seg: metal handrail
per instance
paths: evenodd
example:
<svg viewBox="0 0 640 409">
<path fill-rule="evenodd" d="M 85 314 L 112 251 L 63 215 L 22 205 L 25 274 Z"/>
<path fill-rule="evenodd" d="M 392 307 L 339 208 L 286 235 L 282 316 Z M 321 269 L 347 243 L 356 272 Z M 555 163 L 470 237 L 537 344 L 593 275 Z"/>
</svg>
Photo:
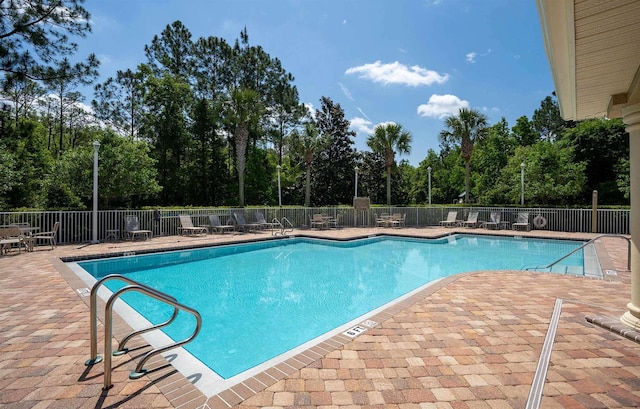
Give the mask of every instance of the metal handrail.
<svg viewBox="0 0 640 409">
<path fill-rule="evenodd" d="M 112 331 L 113 305 L 117 299 L 126 292 L 137 291 L 174 307 L 174 312 L 172 316 L 167 322 L 134 332 L 125 337 L 113 355 L 118 355 L 124 353 L 124 344 L 134 336 L 168 325 L 176 318 L 180 309 L 193 315 L 196 320 L 196 327 L 192 335 L 182 341 L 176 342 L 150 351 L 144 355 L 137 365 L 135 371 L 130 372 L 129 379 L 136 379 L 144 375 L 147 371 L 142 367 L 152 357 L 166 351 L 186 344 L 194 339 L 200 331 L 202 324 L 202 319 L 198 311 L 178 302 L 175 298 L 136 281 L 119 275 L 110 275 L 97 282 L 92 289 L 91 296 L 91 312 L 92 316 L 91 329 L 91 358 L 84 363 L 88 366 L 100 362 L 101 358 L 97 356 L 97 337 L 96 300 L 97 288 L 106 281 L 113 279 L 119 279 L 131 284 L 113 293 L 106 303 L 105 312 L 105 346 L 104 369 L 104 384 L 103 389 L 108 389 L 112 386 L 111 381 L 111 358 L 112 354 L 107 352 L 112 350 Z"/>
<path fill-rule="evenodd" d="M 119 280 L 132 285 L 137 285 L 144 286 L 144 284 L 121 275 L 116 274 L 112 274 L 104 277 L 95 283 L 91 290 L 90 295 L 90 359 L 85 362 L 85 365 L 89 366 L 102 361 L 101 357 L 97 355 L 97 293 L 100 287 L 108 281 L 115 280 Z M 150 330 L 159 328 L 172 322 L 174 317 L 165 323 L 157 325 L 148 329 Z M 174 306 L 174 316 L 177 311 Z M 149 287 L 146 287 L 153 291 L 157 291 Z M 121 342 L 120 346 L 124 347 L 123 343 Z M 140 333 L 148 331 L 143 330 Z M 175 298 L 171 297 L 175 302 Z M 165 295 L 159 292 L 157 293 Z"/>
<path fill-rule="evenodd" d="M 291 232 L 293 232 L 294 227 L 293 225 L 286 216 L 283 216 L 281 220 L 279 220 L 276 218 L 273 219 L 272 223 L 277 223 L 280 227 L 280 232 L 272 232 L 272 235 L 276 235 L 279 234 L 283 236 L 284 236 L 287 231 L 288 228 L 282 223 L 285 222 L 289 225 L 290 231 Z"/>
<path fill-rule="evenodd" d="M 588 245 L 603 237 L 610 237 L 621 238 L 625 239 L 628 243 L 628 253 L 627 268 L 630 272 L 631 268 L 631 240 L 624 235 L 616 234 L 601 234 L 591 239 L 562 257 L 555 261 L 544 267 L 533 267 L 527 268 L 524 270 L 541 269 L 548 269 L 552 267 L 556 264 L 562 261 Z"/>
</svg>

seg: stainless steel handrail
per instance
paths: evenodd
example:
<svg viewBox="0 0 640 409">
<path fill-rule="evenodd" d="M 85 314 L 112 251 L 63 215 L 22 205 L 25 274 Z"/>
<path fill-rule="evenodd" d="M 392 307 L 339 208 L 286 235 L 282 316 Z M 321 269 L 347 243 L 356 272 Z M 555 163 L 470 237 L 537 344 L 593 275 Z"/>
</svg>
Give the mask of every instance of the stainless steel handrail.
<svg viewBox="0 0 640 409">
<path fill-rule="evenodd" d="M 92 365 L 102 360 L 97 354 L 97 320 L 96 316 L 97 304 L 96 296 L 98 287 L 106 281 L 113 279 L 119 279 L 131 284 L 113 293 L 106 303 L 105 312 L 105 346 L 104 369 L 104 384 L 103 389 L 108 389 L 112 386 L 111 381 L 111 360 L 112 353 L 108 352 L 112 350 L 112 331 L 113 305 L 117 299 L 126 292 L 136 291 L 175 307 L 172 317 L 164 323 L 134 332 L 123 339 L 118 350 L 112 354 L 117 355 L 123 353 L 124 344 L 132 337 L 168 325 L 177 317 L 179 309 L 192 314 L 196 320 L 196 327 L 192 335 L 185 339 L 150 351 L 144 355 L 137 365 L 135 371 L 130 371 L 129 379 L 137 379 L 145 374 L 144 364 L 152 357 L 166 351 L 186 344 L 194 339 L 198 334 L 202 326 L 202 318 L 198 311 L 180 303 L 173 297 L 130 279 L 119 275 L 110 275 L 97 282 L 92 289 L 91 296 L 91 312 L 92 316 L 91 335 L 91 359 L 86 361 L 84 365 Z"/>
<path fill-rule="evenodd" d="M 97 294 L 100 287 L 108 281 L 115 280 L 119 280 L 132 285 L 137 285 L 144 286 L 144 284 L 121 275 L 116 274 L 112 274 L 104 277 L 95 283 L 91 290 L 90 295 L 90 359 L 85 362 L 85 365 L 89 366 L 102 361 L 101 357 L 97 355 Z M 159 326 L 151 327 L 152 330 L 165 325 L 159 324 Z M 173 320 L 170 320 L 163 324 L 167 325 Z M 157 291 L 149 287 L 146 287 L 153 291 Z M 159 292 L 157 293 L 165 295 Z M 174 315 L 175 313 L 175 307 L 174 309 Z"/>
<path fill-rule="evenodd" d="M 287 233 L 288 228 L 283 224 L 283 221 L 287 223 L 290 229 L 289 232 L 293 232 L 294 227 L 293 225 L 286 216 L 283 216 L 281 220 L 279 220 L 276 218 L 273 219 L 272 223 L 277 223 L 280 227 L 280 232 L 272 232 L 272 235 L 276 235 L 279 234 L 283 236 Z"/>
<path fill-rule="evenodd" d="M 524 270 L 544 269 L 548 269 L 552 267 L 556 264 L 572 255 L 583 248 L 601 238 L 605 237 L 624 238 L 628 243 L 628 251 L 627 268 L 630 272 L 631 268 L 631 240 L 624 235 L 616 234 L 601 234 L 591 239 L 562 257 L 555 261 L 544 267 L 533 267 L 527 268 Z"/>
</svg>

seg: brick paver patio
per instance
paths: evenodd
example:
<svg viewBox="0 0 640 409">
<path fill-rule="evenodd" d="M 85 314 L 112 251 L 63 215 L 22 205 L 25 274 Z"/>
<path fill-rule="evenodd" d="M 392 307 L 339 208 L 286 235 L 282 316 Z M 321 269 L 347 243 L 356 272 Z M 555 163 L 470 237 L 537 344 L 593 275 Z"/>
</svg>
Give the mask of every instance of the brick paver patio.
<svg viewBox="0 0 640 409">
<path fill-rule="evenodd" d="M 380 324 L 355 338 L 331 341 L 210 398 L 206 397 L 161 357 L 153 361 L 150 373 L 135 382 L 127 378 L 145 349 L 134 344 L 130 354 L 114 358 L 113 388 L 102 392 L 103 366 L 85 367 L 84 362 L 89 356 L 89 301 L 75 290 L 86 286 L 60 263 L 62 257 L 195 245 L 271 237 L 267 231 L 254 234 L 209 236 L 205 238 L 159 237 L 147 242 L 127 242 L 61 246 L 52 251 L 45 246 L 31 253 L 0 256 L 0 408 L 136 408 L 321 407 L 474 408 L 525 408 L 557 300 L 561 300 L 557 330 L 542 391 L 541 408 L 607 408 L 640 407 L 640 344 L 585 321 L 585 316 L 619 318 L 630 298 L 630 275 L 626 268 L 627 242 L 617 239 L 602 239 L 598 249 L 604 269 L 616 271 L 602 280 L 517 271 L 472 272 L 450 277 L 374 317 Z M 296 231 L 300 233 L 343 238 L 380 233 L 384 231 L 429 237 L 451 233 L 452 229 L 347 229 L 320 232 Z M 532 231 L 517 234 L 550 237 L 589 238 L 593 235 Z M 116 340 L 123 336 L 126 326 L 121 321 L 114 331 Z M 497 233 L 514 235 L 510 230 Z"/>
</svg>

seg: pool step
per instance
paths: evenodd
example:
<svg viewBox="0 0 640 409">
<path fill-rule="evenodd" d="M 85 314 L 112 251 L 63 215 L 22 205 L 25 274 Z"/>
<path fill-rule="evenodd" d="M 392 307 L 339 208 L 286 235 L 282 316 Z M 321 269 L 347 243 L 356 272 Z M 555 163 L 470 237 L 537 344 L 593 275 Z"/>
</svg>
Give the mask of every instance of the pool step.
<svg viewBox="0 0 640 409">
<path fill-rule="evenodd" d="M 564 274 L 576 275 L 580 276 L 584 275 L 584 269 L 582 266 L 576 265 L 556 265 L 551 268 L 551 272 L 555 273 Z"/>
</svg>

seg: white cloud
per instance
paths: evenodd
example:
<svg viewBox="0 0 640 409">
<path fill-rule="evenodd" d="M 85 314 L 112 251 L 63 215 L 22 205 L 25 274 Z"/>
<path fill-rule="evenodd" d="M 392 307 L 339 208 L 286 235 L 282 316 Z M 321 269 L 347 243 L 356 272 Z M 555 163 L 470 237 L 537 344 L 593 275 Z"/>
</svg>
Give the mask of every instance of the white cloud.
<svg viewBox="0 0 640 409">
<path fill-rule="evenodd" d="M 368 120 L 370 119 L 364 112 L 360 107 L 357 107 L 358 111 Z"/>
<path fill-rule="evenodd" d="M 477 53 L 475 52 L 471 52 L 466 54 L 466 61 L 470 63 L 474 63 L 476 62 L 475 57 L 476 59 Z"/>
<path fill-rule="evenodd" d="M 112 58 L 111 60 L 110 56 L 103 54 L 99 54 L 98 57 L 98 59 L 102 65 L 106 65 L 111 63 L 112 62 Z"/>
<path fill-rule="evenodd" d="M 358 134 L 363 134 L 370 135 L 374 133 L 375 127 L 380 126 L 384 126 L 388 124 L 394 124 L 395 122 L 388 121 L 379 123 L 374 126 L 370 120 L 358 117 L 355 117 L 350 120 L 350 128 Z"/>
<path fill-rule="evenodd" d="M 492 51 L 493 50 L 489 49 L 484 53 L 478 54 L 478 53 L 474 51 L 470 52 L 465 55 L 466 61 L 469 63 L 475 63 L 477 57 L 485 57 L 489 55 Z"/>
<path fill-rule="evenodd" d="M 350 128 L 353 129 L 356 133 L 373 134 L 373 129 L 372 122 L 366 118 L 355 117 L 350 120 Z"/>
<path fill-rule="evenodd" d="M 305 106 L 312 118 L 315 118 L 316 116 L 316 112 L 317 112 L 312 103 L 304 103 L 303 105 Z"/>
<path fill-rule="evenodd" d="M 460 108 L 469 108 L 469 102 L 465 100 L 462 100 L 456 96 L 451 94 L 441 95 L 433 94 L 429 99 L 428 103 L 418 106 L 417 111 L 420 116 L 430 117 L 442 119 L 448 116 L 456 115 L 459 111 Z"/>
<path fill-rule="evenodd" d="M 344 25 L 348 24 L 347 23 L 347 21 L 345 18 L 342 23 Z"/>
<path fill-rule="evenodd" d="M 355 67 L 348 68 L 345 73 L 348 74 L 360 74 L 360 78 L 368 79 L 374 82 L 386 84 L 398 84 L 410 86 L 428 86 L 436 83 L 440 84 L 448 81 L 448 74 L 440 74 L 434 71 L 426 69 L 416 65 L 408 67 L 396 61 L 394 63 L 384 64 L 379 60 L 373 63 Z"/>
<path fill-rule="evenodd" d="M 348 88 L 341 83 L 339 81 L 338 84 L 340 87 L 345 96 L 352 101 L 354 101 L 354 99 L 351 94 Z"/>
</svg>

